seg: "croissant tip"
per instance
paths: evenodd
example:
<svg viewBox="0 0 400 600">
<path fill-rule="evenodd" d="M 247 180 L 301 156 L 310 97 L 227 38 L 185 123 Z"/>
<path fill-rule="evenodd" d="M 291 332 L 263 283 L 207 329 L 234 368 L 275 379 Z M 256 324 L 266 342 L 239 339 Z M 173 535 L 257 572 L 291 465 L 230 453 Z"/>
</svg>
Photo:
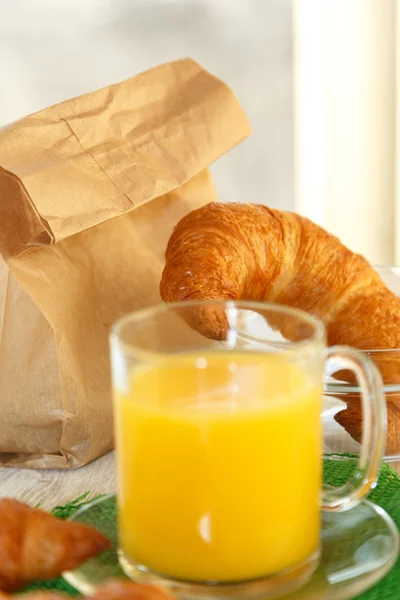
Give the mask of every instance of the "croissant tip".
<svg viewBox="0 0 400 600">
<path fill-rule="evenodd" d="M 71 538 L 74 538 L 74 553 L 69 555 L 70 562 L 65 570 L 70 570 L 75 568 L 85 561 L 106 551 L 111 548 L 111 543 L 108 538 L 96 529 L 87 525 L 80 523 L 62 522 L 68 527 Z M 71 526 L 74 526 L 74 532 L 73 530 Z"/>
<path fill-rule="evenodd" d="M 130 581 L 118 580 L 111 580 L 98 588 L 94 596 L 94 600 L 171 600 L 174 598 L 170 593 L 170 592 L 156 585 L 148 584 L 134 583 Z"/>
</svg>

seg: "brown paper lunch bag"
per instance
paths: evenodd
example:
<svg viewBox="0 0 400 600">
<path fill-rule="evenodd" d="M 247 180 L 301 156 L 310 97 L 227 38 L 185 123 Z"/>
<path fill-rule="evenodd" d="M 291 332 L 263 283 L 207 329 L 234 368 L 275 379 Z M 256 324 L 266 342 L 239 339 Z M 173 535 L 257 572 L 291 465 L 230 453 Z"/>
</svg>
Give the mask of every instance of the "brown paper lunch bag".
<svg viewBox="0 0 400 600">
<path fill-rule="evenodd" d="M 0 366 L 0 464 L 36 468 L 77 468 L 113 448 L 112 416 L 108 348 L 109 326 L 122 314 L 160 301 L 158 289 L 166 244 L 175 223 L 189 211 L 217 198 L 207 166 L 249 134 L 249 124 L 231 89 L 192 60 L 186 59 L 159 66 L 121 83 L 76 98 L 33 114 L 0 130 Z"/>
</svg>

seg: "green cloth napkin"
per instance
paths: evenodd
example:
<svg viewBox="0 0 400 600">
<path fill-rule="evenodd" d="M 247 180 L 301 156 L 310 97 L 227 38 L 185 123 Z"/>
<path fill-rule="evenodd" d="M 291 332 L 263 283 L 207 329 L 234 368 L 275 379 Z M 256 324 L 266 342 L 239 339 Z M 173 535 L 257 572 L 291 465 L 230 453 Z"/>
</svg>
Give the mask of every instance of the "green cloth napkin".
<svg viewBox="0 0 400 600">
<path fill-rule="evenodd" d="M 383 465 L 378 484 L 368 497 L 371 501 L 380 506 L 391 516 L 400 530 L 400 477 L 391 469 L 387 465 Z M 400 557 L 391 571 L 374 587 L 357 597 L 358 600 L 393 600 L 400 597 Z M 324 482 L 331 485 L 339 486 L 345 483 L 354 471 L 356 464 L 355 459 L 343 460 L 334 460 L 324 459 Z M 26 590 L 56 590 L 74 596 L 80 595 L 70 585 L 61 578 L 46 582 L 39 582 L 31 586 Z M 55 507 L 52 512 L 56 517 L 67 518 L 88 501 L 89 493 L 63 506 Z"/>
</svg>

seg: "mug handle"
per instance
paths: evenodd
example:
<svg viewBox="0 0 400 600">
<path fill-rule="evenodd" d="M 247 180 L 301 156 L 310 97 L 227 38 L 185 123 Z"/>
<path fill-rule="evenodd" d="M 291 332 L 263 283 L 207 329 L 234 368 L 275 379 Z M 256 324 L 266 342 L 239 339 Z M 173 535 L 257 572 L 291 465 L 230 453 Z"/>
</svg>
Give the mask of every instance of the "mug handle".
<svg viewBox="0 0 400 600">
<path fill-rule="evenodd" d="M 344 346 L 335 346 L 328 349 L 325 365 L 325 375 L 330 376 L 340 370 L 349 370 L 354 372 L 361 392 L 361 400 L 363 424 L 360 453 L 356 470 L 348 482 L 341 486 L 325 488 L 323 489 L 321 510 L 325 511 L 336 512 L 347 510 L 359 503 L 376 485 L 386 445 L 387 419 L 386 401 L 383 391 L 382 379 L 377 367 L 360 352 L 355 349 Z"/>
</svg>

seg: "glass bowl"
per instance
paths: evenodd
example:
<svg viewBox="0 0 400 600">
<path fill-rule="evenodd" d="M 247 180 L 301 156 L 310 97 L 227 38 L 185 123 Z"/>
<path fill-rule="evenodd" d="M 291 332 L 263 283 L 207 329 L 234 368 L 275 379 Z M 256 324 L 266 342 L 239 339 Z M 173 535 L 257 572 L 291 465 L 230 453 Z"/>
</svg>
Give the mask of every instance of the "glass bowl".
<svg viewBox="0 0 400 600">
<path fill-rule="evenodd" d="M 361 424 L 360 391 L 357 385 L 344 381 L 330 379 L 325 382 L 324 407 L 323 415 L 325 434 L 325 452 L 340 453 L 358 453 L 361 434 Z M 400 348 L 369 351 L 362 352 L 377 365 L 382 375 L 388 410 L 388 436 L 385 454 L 385 462 L 393 463 L 398 462 L 400 467 Z M 398 296 L 400 296 L 400 267 L 394 266 L 381 266 L 375 267 L 388 287 Z"/>
</svg>

